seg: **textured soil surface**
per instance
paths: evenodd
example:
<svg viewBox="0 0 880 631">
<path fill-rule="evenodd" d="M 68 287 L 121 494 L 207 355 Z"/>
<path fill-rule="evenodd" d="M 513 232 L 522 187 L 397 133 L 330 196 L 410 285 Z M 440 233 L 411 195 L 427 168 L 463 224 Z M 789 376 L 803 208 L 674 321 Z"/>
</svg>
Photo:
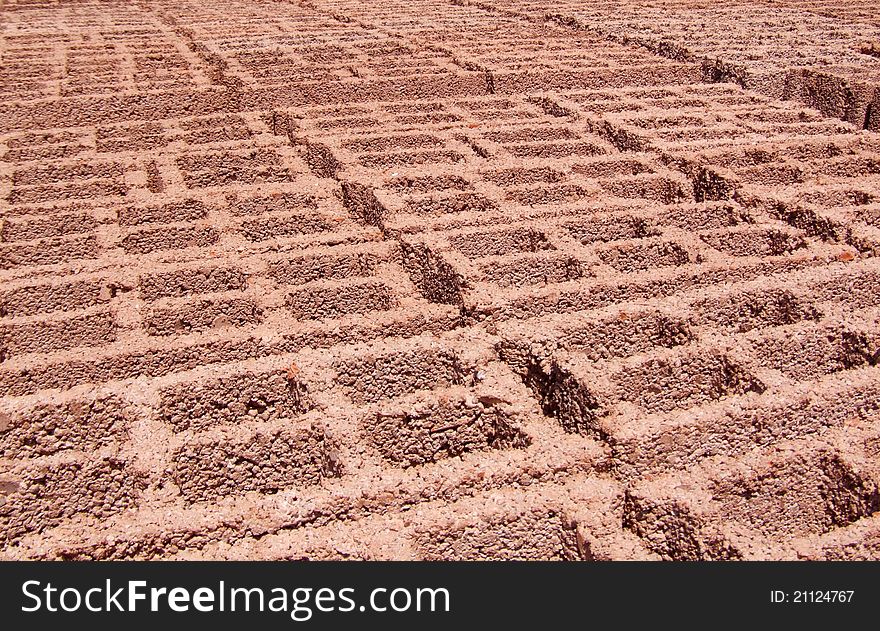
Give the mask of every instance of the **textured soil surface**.
<svg viewBox="0 0 880 631">
<path fill-rule="evenodd" d="M 0 16 L 0 557 L 41 559 L 880 559 L 880 4 L 850 1 L 401 0 L 53 2 L 7 0 Z"/>
</svg>

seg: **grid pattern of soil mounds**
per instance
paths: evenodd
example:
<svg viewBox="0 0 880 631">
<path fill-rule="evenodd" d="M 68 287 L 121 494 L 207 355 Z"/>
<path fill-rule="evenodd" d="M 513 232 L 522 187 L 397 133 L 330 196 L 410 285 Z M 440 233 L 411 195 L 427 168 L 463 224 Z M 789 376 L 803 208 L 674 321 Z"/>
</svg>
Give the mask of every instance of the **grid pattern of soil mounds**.
<svg viewBox="0 0 880 631">
<path fill-rule="evenodd" d="M 253 2 L 10 0 L 0 12 L 0 557 L 14 559 L 880 559 L 880 139 L 879 13 L 825 2 L 781 1 L 546 2 L 541 0 L 329 0 Z"/>
<path fill-rule="evenodd" d="M 597 34 L 618 42 L 635 45 L 670 59 L 700 63 L 704 81 L 734 83 L 775 98 L 797 100 L 817 109 L 825 115 L 840 118 L 866 129 L 880 130 L 880 13 L 860 3 L 836 3 L 832 8 L 826 3 L 803 0 L 762 1 L 726 0 L 707 2 L 700 0 L 665 0 L 648 3 L 614 1 L 481 0 L 473 2 L 464 1 L 506 17 L 517 16 L 531 21 L 561 24 L 580 31 Z"/>
<path fill-rule="evenodd" d="M 789 7 L 811 12 L 821 15 L 847 21 L 856 24 L 867 24 L 880 25 L 880 9 L 874 5 L 863 3 L 841 3 L 828 0 L 763 0 L 768 4 Z"/>
</svg>

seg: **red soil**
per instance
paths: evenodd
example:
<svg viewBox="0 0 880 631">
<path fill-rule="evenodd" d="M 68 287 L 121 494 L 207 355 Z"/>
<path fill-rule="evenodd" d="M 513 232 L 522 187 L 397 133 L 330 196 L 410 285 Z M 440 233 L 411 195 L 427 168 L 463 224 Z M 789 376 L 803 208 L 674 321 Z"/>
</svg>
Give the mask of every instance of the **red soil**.
<svg viewBox="0 0 880 631">
<path fill-rule="evenodd" d="M 880 264 L 880 60 L 867 48 L 880 40 L 880 11 L 833 2 L 548 2 L 526 0 L 337 2 L 71 2 L 5 2 L 0 55 L 0 541 L 3 558 L 727 559 L 880 558 Z"/>
</svg>

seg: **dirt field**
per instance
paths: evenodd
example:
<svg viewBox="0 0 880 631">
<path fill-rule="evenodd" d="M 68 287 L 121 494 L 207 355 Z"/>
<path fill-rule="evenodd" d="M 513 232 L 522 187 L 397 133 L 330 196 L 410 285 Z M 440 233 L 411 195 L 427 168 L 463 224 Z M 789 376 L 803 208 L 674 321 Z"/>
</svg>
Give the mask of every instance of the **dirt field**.
<svg viewBox="0 0 880 631">
<path fill-rule="evenodd" d="M 0 556 L 11 559 L 876 559 L 880 558 L 880 385 L 880 11 L 869 2 L 814 1 L 403 0 L 52 2 L 6 0 L 0 13 Z"/>
</svg>

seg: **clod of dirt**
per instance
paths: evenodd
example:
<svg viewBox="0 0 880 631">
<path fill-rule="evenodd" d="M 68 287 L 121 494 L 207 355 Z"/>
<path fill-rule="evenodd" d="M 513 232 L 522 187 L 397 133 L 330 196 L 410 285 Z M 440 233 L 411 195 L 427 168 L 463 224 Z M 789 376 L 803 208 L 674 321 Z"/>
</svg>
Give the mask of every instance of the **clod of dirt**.
<svg viewBox="0 0 880 631">
<path fill-rule="evenodd" d="M 866 55 L 871 55 L 869 56 L 880 58 L 880 42 L 864 42 L 859 45 L 859 52 Z"/>
</svg>

